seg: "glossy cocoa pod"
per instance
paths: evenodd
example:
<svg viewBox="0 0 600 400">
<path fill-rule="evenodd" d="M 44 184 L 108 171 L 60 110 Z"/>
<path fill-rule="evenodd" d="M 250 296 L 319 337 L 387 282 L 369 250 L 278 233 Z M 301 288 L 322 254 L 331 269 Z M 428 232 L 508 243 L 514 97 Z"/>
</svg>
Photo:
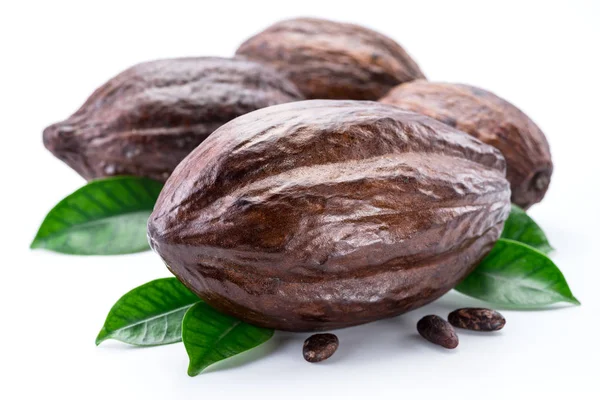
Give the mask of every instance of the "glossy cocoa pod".
<svg viewBox="0 0 600 400">
<path fill-rule="evenodd" d="M 402 47 L 390 38 L 369 29 L 356 25 L 311 18 L 300 18 L 279 22 L 252 37 L 240 46 L 236 54 L 272 65 L 293 81 L 308 99 L 338 99 L 377 100 L 393 87 L 401 83 L 425 77 L 418 66 Z"/>
<path fill-rule="evenodd" d="M 268 106 L 303 99 L 296 86 L 270 67 L 246 60 L 219 58 L 181 58 L 160 60 L 139 64 L 124 71 L 97 89 L 77 112 L 64 121 L 50 126 L 43 131 L 44 145 L 55 155 L 87 179 L 117 175 L 135 175 L 165 181 L 178 163 L 217 128 L 237 116 Z"/>
<path fill-rule="evenodd" d="M 421 80 L 397 86 L 380 101 L 429 116 L 465 132 L 499 149 L 507 160 L 507 179 L 511 182 L 512 201 L 525 209 L 542 200 L 548 188 L 553 169 L 549 146 L 544 134 L 530 118 L 509 102 L 487 91 L 474 87 L 460 84 L 436 83 Z"/>
<path fill-rule="evenodd" d="M 255 325 L 293 331 L 324 330 L 359 324 L 397 315 L 428 303 L 443 295 L 469 274 L 493 246 L 510 211 L 509 184 L 505 177 L 505 161 L 497 149 L 425 116 L 376 102 L 311 100 L 270 107 L 241 116 L 220 128 L 181 162 L 166 183 L 149 220 L 148 232 L 151 244 L 172 271 L 188 287 L 215 308 Z"/>
</svg>

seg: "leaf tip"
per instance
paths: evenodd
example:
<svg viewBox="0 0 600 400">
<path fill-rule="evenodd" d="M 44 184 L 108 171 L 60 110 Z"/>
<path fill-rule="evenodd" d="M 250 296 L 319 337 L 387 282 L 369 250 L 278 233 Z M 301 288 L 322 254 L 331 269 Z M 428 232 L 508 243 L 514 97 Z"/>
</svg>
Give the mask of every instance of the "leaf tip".
<svg viewBox="0 0 600 400">
<path fill-rule="evenodd" d="M 578 299 L 573 296 L 572 295 L 567 301 L 572 304 L 580 307 L 581 303 Z"/>
<path fill-rule="evenodd" d="M 104 326 L 97 336 L 95 340 L 96 347 L 97 346 L 99 345 L 108 338 L 108 334 Z"/>
<path fill-rule="evenodd" d="M 549 255 L 555 252 L 557 250 L 549 244 L 541 247 L 540 248 L 540 249 L 544 254 Z"/>
<path fill-rule="evenodd" d="M 202 370 L 194 367 L 190 364 L 187 371 L 188 376 L 193 377 L 194 377 L 200 374 Z"/>
</svg>

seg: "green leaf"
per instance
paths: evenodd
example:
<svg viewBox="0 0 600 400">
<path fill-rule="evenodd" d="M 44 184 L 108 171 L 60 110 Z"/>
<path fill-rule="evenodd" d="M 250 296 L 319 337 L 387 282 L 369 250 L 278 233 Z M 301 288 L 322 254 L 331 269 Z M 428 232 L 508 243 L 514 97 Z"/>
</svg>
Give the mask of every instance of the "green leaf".
<svg viewBox="0 0 600 400">
<path fill-rule="evenodd" d="M 162 187 L 160 183 L 145 178 L 127 177 L 115 177 L 90 182 L 62 200 L 48 213 L 31 245 L 31 248 L 42 248 L 68 254 L 89 255 L 108 255 L 133 253 L 149 249 L 146 230 L 147 221 Z"/>
<path fill-rule="evenodd" d="M 147 346 L 167 344 L 181 341 L 182 321 L 187 310 L 193 305 L 202 301 L 175 278 L 164 278 L 149 282 L 132 290 L 120 298 L 111 309 L 101 330 L 96 339 L 97 345 L 107 339 L 113 339 L 134 345 Z"/>
<path fill-rule="evenodd" d="M 190 360 L 188 371 L 189 376 L 196 376 L 210 365 L 253 348 L 265 342 L 273 336 L 274 330 L 254 326 L 230 316 L 221 313 L 212 308 L 205 303 L 197 303 L 186 314 L 183 321 L 183 341 Z"/>
<path fill-rule="evenodd" d="M 524 243 L 544 253 L 550 253 L 553 249 L 544 233 L 534 220 L 530 218 L 524 210 L 515 205 L 512 205 L 511 213 L 505 223 L 504 229 L 501 236 L 502 238 L 509 239 Z"/>
<path fill-rule="evenodd" d="M 563 301 L 579 305 L 581 303 L 574 297 L 563 275 L 557 266 L 544 254 L 528 245 L 507 239 L 499 239 L 492 250 L 474 271 L 463 281 L 455 289 L 462 293 L 501 306 L 505 306 L 513 308 L 534 308 Z"/>
</svg>

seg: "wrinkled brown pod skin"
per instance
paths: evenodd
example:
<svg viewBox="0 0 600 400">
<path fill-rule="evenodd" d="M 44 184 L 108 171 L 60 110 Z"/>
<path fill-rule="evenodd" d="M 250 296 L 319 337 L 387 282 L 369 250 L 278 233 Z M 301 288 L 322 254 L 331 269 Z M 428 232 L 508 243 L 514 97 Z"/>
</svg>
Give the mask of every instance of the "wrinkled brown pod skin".
<svg viewBox="0 0 600 400">
<path fill-rule="evenodd" d="M 512 104 L 487 91 L 474 87 L 460 84 L 436 83 L 421 80 L 398 86 L 379 101 L 429 116 L 472 135 L 480 140 L 497 148 L 502 152 L 507 162 L 507 179 L 511 182 L 512 202 L 526 209 L 542 200 L 548 188 L 553 169 L 549 146 L 544 134 L 530 118 Z"/>
<path fill-rule="evenodd" d="M 418 66 L 399 44 L 388 37 L 366 28 L 356 25 L 311 18 L 298 18 L 279 22 L 252 37 L 240 46 L 236 54 L 272 65 L 293 81 L 308 99 L 338 99 L 377 100 L 393 87 L 401 83 L 425 77 Z"/>
<path fill-rule="evenodd" d="M 208 58 L 193 58 L 167 59 L 138 64 L 124 71 L 96 90 L 78 111 L 66 120 L 44 129 L 43 138 L 45 146 L 55 155 L 87 179 L 117 175 L 135 175 L 165 181 L 178 163 L 217 128 L 237 116 L 268 106 L 303 99 L 294 85 L 270 67 L 245 60 L 244 59 Z"/>
<path fill-rule="evenodd" d="M 437 315 L 427 315 L 417 322 L 417 330 L 421 336 L 430 342 L 441 346 L 448 349 L 453 349 L 457 347 L 459 343 L 458 337 L 452 325 Z"/>
<path fill-rule="evenodd" d="M 498 238 L 510 208 L 509 184 L 505 178 L 505 161 L 498 150 L 430 118 L 375 102 L 311 100 L 270 107 L 240 117 L 221 127 L 184 160 L 168 180 L 150 217 L 148 230 L 151 245 L 184 284 L 215 308 L 258 326 L 297 331 L 334 329 L 394 316 L 436 300 L 469 274 Z"/>
<path fill-rule="evenodd" d="M 506 322 L 505 318 L 498 312 L 494 310 L 483 308 L 462 308 L 451 312 L 448 316 L 448 322 L 456 327 L 476 331 L 496 331 L 501 329 L 505 326 Z"/>
</svg>

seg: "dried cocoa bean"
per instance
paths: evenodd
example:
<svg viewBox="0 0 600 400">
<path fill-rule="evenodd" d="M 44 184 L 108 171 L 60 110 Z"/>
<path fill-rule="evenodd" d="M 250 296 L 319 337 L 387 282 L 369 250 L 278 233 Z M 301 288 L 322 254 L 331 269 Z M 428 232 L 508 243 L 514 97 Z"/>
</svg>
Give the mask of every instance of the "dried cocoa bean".
<svg viewBox="0 0 600 400">
<path fill-rule="evenodd" d="M 509 185 L 505 178 L 505 161 L 498 150 L 433 119 L 376 102 L 311 100 L 270 107 L 241 116 L 220 128 L 181 162 L 165 185 L 148 223 L 150 243 L 180 280 L 213 307 L 259 326 L 298 331 L 334 329 L 397 315 L 436 300 L 469 274 L 489 251 L 497 239 L 510 210 Z"/>
<path fill-rule="evenodd" d="M 548 142 L 539 127 L 525 114 L 509 102 L 487 91 L 467 85 L 429 82 L 421 80 L 397 86 L 379 101 L 429 116 L 469 134 L 499 149 L 507 160 L 507 179 L 511 182 L 512 201 L 525 209 L 542 200 L 548 188 L 553 168 Z"/>
<path fill-rule="evenodd" d="M 397 84 L 425 77 L 418 66 L 399 44 L 388 37 L 366 28 L 356 25 L 311 18 L 300 18 L 279 22 L 252 37 L 240 46 L 236 54 L 274 66 L 297 85 L 306 98 L 319 99 L 339 99 L 376 100 Z"/>
<path fill-rule="evenodd" d="M 43 131 L 44 145 L 56 156 L 65 162 L 86 179 L 117 175 L 130 175 L 148 177 L 163 182 L 180 161 L 218 127 L 238 116 L 268 106 L 298 100 L 303 97 L 294 85 L 270 67 L 245 60 L 218 58 L 183 58 L 146 62 L 130 68 L 118 75 L 96 90 L 77 112 L 64 121 L 50 126 Z"/>
<path fill-rule="evenodd" d="M 311 336 L 304 342 L 303 349 L 303 355 L 305 360 L 312 363 L 320 362 L 329 358 L 335 353 L 339 345 L 339 341 L 336 335 L 327 333 L 328 334 L 316 334 Z"/>
<path fill-rule="evenodd" d="M 504 317 L 498 312 L 490 309 L 482 308 L 462 308 L 451 312 L 448 316 L 449 323 L 456 327 L 476 331 L 496 331 L 502 329 L 505 325 L 506 322 Z"/>
<path fill-rule="evenodd" d="M 417 330 L 421 336 L 432 343 L 436 344 L 449 349 L 453 349 L 457 347 L 459 343 L 458 337 L 452 325 L 440 317 L 435 315 L 427 315 L 417 322 Z"/>
</svg>

